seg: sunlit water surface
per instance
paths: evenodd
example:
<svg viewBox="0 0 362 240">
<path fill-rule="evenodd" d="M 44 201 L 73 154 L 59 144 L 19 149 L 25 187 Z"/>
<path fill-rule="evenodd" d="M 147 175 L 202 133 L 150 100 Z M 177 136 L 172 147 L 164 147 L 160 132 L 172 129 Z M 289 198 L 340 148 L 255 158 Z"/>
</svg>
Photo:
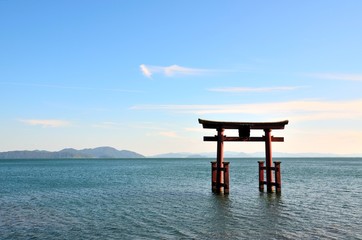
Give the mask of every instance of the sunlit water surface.
<svg viewBox="0 0 362 240">
<path fill-rule="evenodd" d="M 354 158 L 331 158 L 325 159 L 306 158 L 282 159 L 282 195 L 262 193 L 258 191 L 258 159 L 230 159 L 230 194 L 227 196 L 211 194 L 210 179 L 210 159 L 171 159 L 87 160 L 0 160 L 0 239 L 326 239 L 362 239 L 362 159 Z"/>
</svg>

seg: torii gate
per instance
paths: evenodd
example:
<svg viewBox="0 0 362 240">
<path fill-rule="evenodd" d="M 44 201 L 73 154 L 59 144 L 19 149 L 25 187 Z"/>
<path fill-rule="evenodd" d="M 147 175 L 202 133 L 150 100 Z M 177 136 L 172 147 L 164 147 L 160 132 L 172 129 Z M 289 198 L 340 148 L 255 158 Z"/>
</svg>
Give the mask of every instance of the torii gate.
<svg viewBox="0 0 362 240">
<path fill-rule="evenodd" d="M 266 165 L 264 168 L 264 162 L 259 160 L 259 190 L 264 192 L 264 185 L 266 184 L 268 193 L 273 192 L 273 185 L 277 193 L 281 192 L 281 185 L 280 162 L 275 160 L 273 168 L 272 163 L 272 153 L 271 142 L 284 142 L 284 138 L 271 136 L 271 130 L 276 129 L 284 129 L 286 124 L 288 124 L 288 120 L 277 122 L 230 122 L 212 121 L 199 119 L 199 123 L 203 125 L 203 128 L 212 129 L 216 129 L 218 134 L 214 136 L 205 136 L 203 141 L 217 141 L 217 161 L 212 163 L 212 192 L 219 193 L 223 192 L 227 194 L 229 193 L 229 162 L 224 162 L 223 147 L 224 141 L 242 141 L 265 142 Z M 235 137 L 228 137 L 224 135 L 224 129 L 235 129 L 239 130 L 239 136 Z M 250 137 L 250 129 L 255 129 L 264 130 L 266 136 L 256 137 Z M 264 170 L 266 170 L 266 181 L 264 181 Z M 275 176 L 273 181 L 272 171 L 274 171 Z"/>
</svg>

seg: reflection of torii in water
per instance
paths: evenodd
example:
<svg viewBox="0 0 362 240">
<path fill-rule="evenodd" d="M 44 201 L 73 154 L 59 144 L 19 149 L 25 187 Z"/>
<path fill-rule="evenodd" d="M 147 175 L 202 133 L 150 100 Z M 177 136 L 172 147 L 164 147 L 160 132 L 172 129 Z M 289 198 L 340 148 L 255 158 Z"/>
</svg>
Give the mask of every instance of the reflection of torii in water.
<svg viewBox="0 0 362 240">
<path fill-rule="evenodd" d="M 205 136 L 203 141 L 217 141 L 217 161 L 212 163 L 212 191 L 218 193 L 222 192 L 229 193 L 229 163 L 223 161 L 223 141 L 252 141 L 256 142 L 261 141 L 265 142 L 266 165 L 264 168 L 264 162 L 259 160 L 259 187 L 260 191 L 264 191 L 264 184 L 267 184 L 267 192 L 272 192 L 274 185 L 276 192 L 281 192 L 280 162 L 274 162 L 274 168 L 272 165 L 272 153 L 271 142 L 284 142 L 284 137 L 275 137 L 271 136 L 271 130 L 276 129 L 284 129 L 286 124 L 288 124 L 288 120 L 277 122 L 230 122 L 212 121 L 199 119 L 199 123 L 203 125 L 203 128 L 212 129 L 216 129 L 218 134 L 214 136 Z M 224 135 L 224 129 L 237 129 L 239 132 L 239 136 L 235 137 L 228 137 Z M 250 137 L 250 130 L 252 129 L 264 130 L 266 136 L 256 137 Z M 266 181 L 264 181 L 264 170 L 266 170 Z M 274 181 L 273 180 L 272 170 L 275 174 Z"/>
</svg>

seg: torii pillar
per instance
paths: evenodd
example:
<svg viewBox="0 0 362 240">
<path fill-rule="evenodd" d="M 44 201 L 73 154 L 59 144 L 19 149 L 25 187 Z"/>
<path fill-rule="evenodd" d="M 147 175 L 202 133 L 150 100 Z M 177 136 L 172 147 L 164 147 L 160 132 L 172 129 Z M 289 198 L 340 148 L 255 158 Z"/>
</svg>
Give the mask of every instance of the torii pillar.
<svg viewBox="0 0 362 240">
<path fill-rule="evenodd" d="M 288 124 L 288 120 L 277 122 L 224 122 L 199 119 L 199 123 L 203 125 L 203 128 L 216 129 L 217 133 L 217 136 L 205 136 L 203 141 L 217 141 L 217 161 L 212 163 L 212 191 L 216 193 L 223 192 L 227 194 L 229 193 L 229 163 L 224 161 L 224 156 L 223 151 L 224 141 L 261 141 L 265 142 L 266 165 L 264 168 L 264 162 L 259 160 L 259 190 L 264 192 L 264 185 L 266 184 L 268 193 L 273 192 L 273 186 L 275 186 L 275 192 L 281 192 L 281 185 L 280 162 L 275 160 L 273 167 L 272 164 L 272 149 L 271 144 L 273 141 L 278 142 L 284 142 L 284 137 L 275 137 L 271 135 L 272 129 L 284 129 L 286 124 Z M 228 137 L 224 135 L 224 129 L 239 129 L 239 136 L 235 137 Z M 264 130 L 265 135 L 261 137 L 250 137 L 250 129 L 255 129 Z M 264 169 L 266 173 L 266 181 L 264 181 Z M 273 179 L 273 170 L 274 172 L 274 182 Z"/>
</svg>

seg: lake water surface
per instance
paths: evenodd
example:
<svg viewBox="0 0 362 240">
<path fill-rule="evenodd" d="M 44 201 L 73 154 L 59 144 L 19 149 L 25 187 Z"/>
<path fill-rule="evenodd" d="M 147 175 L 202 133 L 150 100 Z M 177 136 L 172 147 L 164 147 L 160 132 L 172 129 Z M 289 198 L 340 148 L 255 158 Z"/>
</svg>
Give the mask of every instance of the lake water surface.
<svg viewBox="0 0 362 240">
<path fill-rule="evenodd" d="M 96 159 L 82 160 L 0 160 L 0 239 L 362 239 L 362 158 L 291 158 L 281 159 L 282 183 L 282 195 L 262 193 L 258 191 L 258 159 L 230 159 L 230 194 L 227 196 L 212 194 L 210 184 L 210 159 L 136 159 L 100 160 Z"/>
</svg>

